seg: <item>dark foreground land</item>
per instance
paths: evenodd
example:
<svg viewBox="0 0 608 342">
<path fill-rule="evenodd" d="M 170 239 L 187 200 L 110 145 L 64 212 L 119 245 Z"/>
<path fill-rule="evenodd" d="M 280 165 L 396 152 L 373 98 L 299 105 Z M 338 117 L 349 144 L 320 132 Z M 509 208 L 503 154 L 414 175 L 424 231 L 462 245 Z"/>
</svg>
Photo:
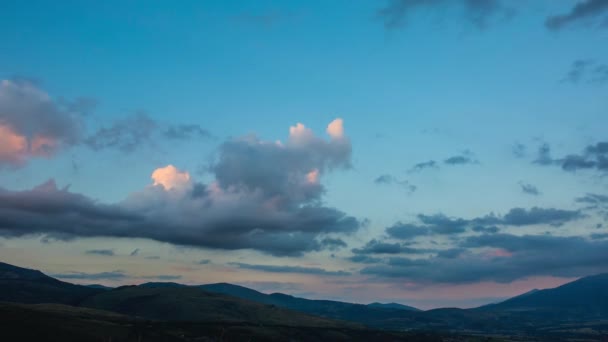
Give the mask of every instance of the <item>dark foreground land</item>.
<svg viewBox="0 0 608 342">
<path fill-rule="evenodd" d="M 232 284 L 215 284 L 199 286 L 188 286 L 171 283 L 149 283 L 136 286 L 125 286 L 113 289 L 70 284 L 45 275 L 41 272 L 0 263 L 0 341 L 300 341 L 574 341 L 608 341 L 608 275 L 587 277 L 554 289 L 534 291 L 500 303 L 472 309 L 440 309 L 424 311 L 397 304 L 381 305 L 376 303 L 367 305 L 299 298 L 283 294 L 265 294 Z"/>
</svg>

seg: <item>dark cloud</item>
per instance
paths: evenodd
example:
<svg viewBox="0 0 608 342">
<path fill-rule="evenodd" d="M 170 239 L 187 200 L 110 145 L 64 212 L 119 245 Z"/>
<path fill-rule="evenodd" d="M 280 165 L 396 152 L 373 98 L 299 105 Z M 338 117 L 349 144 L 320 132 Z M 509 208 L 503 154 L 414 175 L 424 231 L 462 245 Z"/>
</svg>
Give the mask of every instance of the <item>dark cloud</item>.
<svg viewBox="0 0 608 342">
<path fill-rule="evenodd" d="M 608 195 L 604 195 L 598 194 L 589 193 L 584 196 L 576 198 L 574 202 L 581 203 L 595 205 L 597 205 L 608 204 Z"/>
<path fill-rule="evenodd" d="M 162 133 L 166 138 L 176 140 L 190 140 L 198 138 L 201 139 L 208 139 L 212 137 L 211 133 L 208 130 L 204 129 L 199 125 L 189 124 L 191 125 L 178 125 L 170 126 Z"/>
<path fill-rule="evenodd" d="M 130 256 L 137 256 L 139 254 L 140 250 L 141 249 L 137 248 L 133 250 L 130 254 Z"/>
<path fill-rule="evenodd" d="M 528 183 L 518 182 L 520 183 L 518 183 L 520 187 L 522 192 L 529 195 L 537 196 L 541 194 L 541 193 L 536 186 L 533 185 Z"/>
<path fill-rule="evenodd" d="M 0 80 L 0 147 L 0 167 L 5 166 L 16 167 L 23 166 L 29 159 L 37 157 L 50 157 L 62 149 L 79 143 L 84 130 L 82 114 L 77 106 L 68 107 L 64 104 L 57 102 L 35 84 L 27 80 L 20 79 L 16 80 Z"/>
<path fill-rule="evenodd" d="M 425 235 L 433 234 L 444 235 L 459 234 L 463 233 L 468 229 L 477 232 L 496 232 L 500 229 L 495 225 L 514 226 L 521 226 L 545 224 L 555 226 L 560 226 L 568 222 L 580 219 L 585 217 L 581 211 L 577 210 L 565 210 L 561 209 L 533 207 L 529 209 L 519 208 L 512 208 L 503 216 L 499 216 L 492 214 L 471 219 L 456 218 L 450 217 L 440 213 L 430 215 L 422 214 L 418 214 L 417 217 L 422 224 L 412 223 L 403 223 L 399 222 L 390 227 L 386 228 L 386 233 L 391 237 L 398 239 L 406 240 Z"/>
<path fill-rule="evenodd" d="M 206 265 L 211 263 L 211 260 L 209 259 L 203 259 L 199 261 L 198 260 L 197 264 L 202 265 Z"/>
<path fill-rule="evenodd" d="M 346 248 L 347 244 L 342 240 L 337 238 L 323 238 L 325 239 L 321 240 L 321 245 L 325 248 L 323 249 L 327 249 L 331 251 L 336 251 L 342 248 Z"/>
<path fill-rule="evenodd" d="M 394 238 L 405 240 L 413 239 L 413 238 L 430 234 L 430 230 L 429 227 L 422 226 L 414 224 L 408 224 L 400 222 L 396 222 L 393 226 L 386 228 L 388 235 Z"/>
<path fill-rule="evenodd" d="M 95 273 L 73 272 L 57 274 L 51 274 L 54 278 L 73 280 L 122 280 L 128 277 L 124 272 L 119 270 L 115 270 L 115 271 Z"/>
<path fill-rule="evenodd" d="M 307 274 L 329 276 L 347 276 L 351 274 L 351 273 L 344 271 L 330 271 L 320 268 L 313 267 L 291 266 L 263 265 L 254 264 L 236 263 L 231 263 L 229 264 L 242 269 L 247 269 L 273 273 L 290 273 Z"/>
<path fill-rule="evenodd" d="M 560 166 L 563 170 L 572 172 L 580 170 L 597 170 L 603 172 L 608 171 L 608 142 L 599 142 L 593 145 L 589 145 L 579 154 L 571 154 L 559 159 L 555 159 L 551 157 L 550 148 L 549 144 L 544 144 L 540 147 L 537 158 L 534 163 L 545 166 L 554 165 Z"/>
<path fill-rule="evenodd" d="M 470 283 L 482 281 L 510 282 L 532 276 L 574 277 L 597 273 L 606 272 L 608 268 L 606 261 L 608 257 L 608 241 L 604 240 L 593 241 L 578 237 L 557 237 L 546 235 L 531 235 L 519 236 L 504 234 L 493 234 L 470 237 L 464 240 L 457 250 L 448 250 L 432 257 L 415 259 L 401 257 L 389 258 L 385 263 L 364 268 L 360 273 L 384 277 L 394 277 L 421 283 Z"/>
<path fill-rule="evenodd" d="M 572 63 L 570 70 L 562 80 L 562 82 L 577 83 L 583 82 L 593 84 L 603 84 L 608 82 L 608 65 L 606 64 L 596 62 L 592 60 L 577 60 Z"/>
<path fill-rule="evenodd" d="M 473 226 L 471 229 L 472 231 L 480 233 L 484 233 L 491 234 L 496 233 L 500 230 L 498 227 L 494 226 Z"/>
<path fill-rule="evenodd" d="M 114 256 L 115 254 L 113 250 L 111 249 L 95 249 L 91 250 L 87 250 L 84 254 L 93 255 L 110 256 Z"/>
<path fill-rule="evenodd" d="M 428 253 L 432 251 L 427 249 L 422 249 L 412 248 L 400 243 L 392 243 L 380 241 L 373 239 L 360 248 L 351 249 L 354 254 L 415 254 Z"/>
<path fill-rule="evenodd" d="M 159 260 L 160 258 L 160 256 L 146 256 L 145 259 L 152 260 Z"/>
<path fill-rule="evenodd" d="M 577 22 L 588 21 L 600 17 L 608 12 L 608 0 L 582 0 L 575 4 L 568 13 L 556 15 L 547 18 L 545 23 L 546 27 L 552 30 L 558 30 Z"/>
<path fill-rule="evenodd" d="M 356 263 L 363 263 L 368 264 L 381 262 L 383 259 L 375 257 L 373 257 L 369 255 L 362 254 L 358 254 L 348 258 L 348 260 L 349 260 Z"/>
<path fill-rule="evenodd" d="M 336 209 L 320 205 L 324 189 L 320 182 L 322 176 L 333 169 L 350 167 L 350 142 L 343 134 L 341 121 L 327 129 L 331 137 L 329 141 L 316 137 L 303 126 L 293 127 L 288 143 L 268 142 L 249 137 L 228 142 L 220 146 L 219 159 L 212 167 L 216 179 L 208 186 L 192 182 L 188 175 L 171 166 L 157 170 L 159 183 L 132 194 L 126 200 L 114 205 L 106 205 L 66 189 L 58 189 L 53 180 L 31 190 L 19 191 L 0 190 L 0 236 L 11 237 L 43 235 L 57 239 L 100 236 L 149 239 L 178 245 L 232 250 L 251 249 L 279 256 L 296 256 L 307 252 L 340 247 L 337 240 L 324 240 L 332 235 L 354 233 L 364 223 Z"/>
<path fill-rule="evenodd" d="M 428 160 L 430 161 L 423 162 L 416 164 L 408 171 L 409 173 L 418 172 L 428 169 L 438 169 L 439 167 L 438 163 L 437 162 L 433 160 Z"/>
<path fill-rule="evenodd" d="M 391 29 L 401 27 L 406 24 L 408 16 L 413 12 L 419 10 L 435 10 L 439 13 L 445 7 L 456 5 L 464 14 L 464 18 L 470 23 L 479 29 L 485 29 L 489 23 L 499 17 L 508 17 L 514 14 L 513 10 L 504 6 L 500 0 L 460 0 L 456 1 L 438 0 L 389 0 L 384 8 L 379 10 L 378 15 L 387 29 Z"/>
</svg>

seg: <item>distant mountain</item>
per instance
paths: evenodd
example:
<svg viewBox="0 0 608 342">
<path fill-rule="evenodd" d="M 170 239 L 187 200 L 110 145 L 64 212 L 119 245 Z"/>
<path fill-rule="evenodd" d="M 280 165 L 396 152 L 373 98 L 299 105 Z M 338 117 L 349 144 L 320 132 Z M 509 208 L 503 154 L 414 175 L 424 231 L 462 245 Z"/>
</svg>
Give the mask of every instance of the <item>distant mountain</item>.
<svg viewBox="0 0 608 342">
<path fill-rule="evenodd" d="M 39 271 L 30 269 L 23 268 L 0 262 L 0 301 L 26 303 L 46 303 L 77 304 L 85 298 L 104 291 L 99 289 L 67 283 L 48 276 Z"/>
<path fill-rule="evenodd" d="M 409 306 L 400 304 L 398 303 L 381 303 L 376 302 L 366 305 L 369 307 L 377 308 L 398 309 L 412 311 L 420 311 L 420 310 L 414 307 Z"/>
<path fill-rule="evenodd" d="M 187 285 L 180 284 L 172 282 L 147 282 L 149 283 L 140 284 L 139 287 L 150 288 L 172 288 L 187 287 Z"/>
<path fill-rule="evenodd" d="M 99 284 L 86 284 L 88 285 L 83 285 L 90 288 L 105 290 L 110 290 L 114 288 L 106 286 Z"/>
<path fill-rule="evenodd" d="M 595 316 L 603 316 L 608 317 L 608 274 L 601 274 L 599 275 L 585 277 L 558 287 L 557 288 L 532 291 L 512 298 L 497 304 L 489 305 L 479 309 L 490 311 L 509 311 L 514 312 L 537 311 L 549 311 L 553 313 L 560 312 L 564 314 L 568 313 L 575 316 L 582 315 L 586 317 Z"/>
<path fill-rule="evenodd" d="M 351 324 L 342 323 L 289 310 L 272 305 L 267 305 L 222 294 L 209 292 L 197 287 L 181 286 L 126 286 L 96 294 L 81 302 L 80 306 L 151 319 L 173 321 L 209 321 L 244 322 L 258 324 L 278 324 L 290 326 L 312 326 L 319 327 L 342 326 L 355 326 Z"/>
<path fill-rule="evenodd" d="M 377 307 L 366 305 L 327 300 L 313 300 L 296 297 L 280 293 L 265 294 L 248 288 L 236 285 L 224 283 L 200 285 L 199 288 L 212 292 L 220 293 L 257 302 L 298 311 L 317 316 L 361 323 L 369 326 L 380 327 L 394 327 L 407 325 L 414 318 L 409 314 L 420 310 L 413 308 L 405 310 L 404 308 L 410 308 L 406 306 L 394 307 Z"/>
</svg>

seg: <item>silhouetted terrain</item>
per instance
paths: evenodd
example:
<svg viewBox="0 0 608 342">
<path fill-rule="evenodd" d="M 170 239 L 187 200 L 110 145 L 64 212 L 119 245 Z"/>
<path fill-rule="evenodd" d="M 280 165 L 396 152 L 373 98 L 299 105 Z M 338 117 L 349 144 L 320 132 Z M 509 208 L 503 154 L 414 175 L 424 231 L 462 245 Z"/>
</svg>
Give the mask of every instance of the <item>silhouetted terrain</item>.
<svg viewBox="0 0 608 342">
<path fill-rule="evenodd" d="M 40 272 L 0 263 L 0 301 L 9 302 L 0 305 L 0 317 L 11 333 L 21 333 L 28 338 L 45 331 L 63 341 L 87 340 L 89 336 L 112 336 L 112 341 L 132 341 L 143 336 L 152 341 L 191 341 L 197 336 L 206 336 L 210 340 L 222 340 L 219 336 L 241 339 L 254 336 L 260 340 L 366 340 L 370 339 L 391 340 L 407 337 L 425 341 L 459 341 L 462 335 L 492 336 L 506 340 L 569 340 L 590 341 L 605 340 L 608 335 L 608 274 L 586 277 L 554 289 L 532 291 L 499 303 L 472 309 L 439 309 L 422 311 L 398 304 L 377 304 L 363 305 L 332 301 L 305 299 L 278 293 L 266 294 L 245 287 L 223 283 L 197 286 L 190 286 L 174 283 L 148 283 L 137 286 L 124 286 L 112 289 L 98 286 L 81 286 L 59 281 Z M 440 335 L 413 332 L 442 331 Z M 390 333 L 373 329 L 410 332 L 406 333 Z"/>
<path fill-rule="evenodd" d="M 48 276 L 39 271 L 22 268 L 0 262 L 0 301 L 6 301 L 24 303 L 50 303 L 77 304 L 83 299 L 87 297 L 104 291 L 100 289 L 66 283 Z"/>
</svg>

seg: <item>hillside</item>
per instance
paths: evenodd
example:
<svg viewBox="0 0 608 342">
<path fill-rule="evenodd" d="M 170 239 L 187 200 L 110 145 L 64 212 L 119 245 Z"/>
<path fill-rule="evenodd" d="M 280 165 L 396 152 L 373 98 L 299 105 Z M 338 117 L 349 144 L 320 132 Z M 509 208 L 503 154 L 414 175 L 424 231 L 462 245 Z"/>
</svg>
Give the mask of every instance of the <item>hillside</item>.
<svg viewBox="0 0 608 342">
<path fill-rule="evenodd" d="M 100 289 L 66 283 L 46 275 L 39 271 L 19 267 L 0 262 L 0 301 L 26 303 L 50 303 L 77 304 L 85 298 L 104 291 Z"/>
<path fill-rule="evenodd" d="M 392 328 L 406 324 L 413 319 L 412 313 L 420 310 L 413 308 L 406 310 L 402 307 L 392 307 L 357 304 L 327 300 L 313 300 L 296 297 L 280 293 L 266 294 L 247 288 L 241 286 L 223 283 L 198 286 L 201 288 L 208 291 L 220 293 L 258 302 L 302 312 L 317 316 L 361 323 L 370 326 L 386 328 Z"/>
<path fill-rule="evenodd" d="M 318 327 L 339 326 L 338 322 L 311 316 L 298 312 L 288 310 L 271 305 L 267 305 L 225 295 L 205 291 L 199 288 L 191 287 L 164 287 L 124 286 L 89 297 L 80 304 L 81 306 L 116 312 L 123 314 L 151 319 L 175 321 L 210 321 L 247 322 L 257 324 L 278 324 L 290 326 L 313 326 Z"/>
<path fill-rule="evenodd" d="M 608 316 L 608 274 L 600 274 L 579 279 L 556 288 L 550 289 L 532 291 L 496 304 L 486 306 L 478 309 L 489 311 L 503 311 L 522 312 L 539 311 L 560 312 L 563 314 L 567 313 L 575 317 L 604 317 Z"/>
</svg>

